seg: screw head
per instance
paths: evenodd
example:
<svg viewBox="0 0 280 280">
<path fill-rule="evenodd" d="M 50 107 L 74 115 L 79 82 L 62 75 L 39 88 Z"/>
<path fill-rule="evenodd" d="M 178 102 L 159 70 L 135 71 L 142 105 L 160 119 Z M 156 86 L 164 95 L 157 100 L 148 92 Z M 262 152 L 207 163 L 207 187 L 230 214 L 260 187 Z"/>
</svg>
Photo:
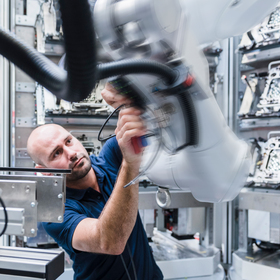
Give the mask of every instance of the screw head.
<svg viewBox="0 0 280 280">
<path fill-rule="evenodd" d="M 33 229 L 30 230 L 31 234 L 35 234 L 35 229 L 31 228 Z"/>
<path fill-rule="evenodd" d="M 58 221 L 62 221 L 62 216 L 58 216 Z"/>
<path fill-rule="evenodd" d="M 58 193 L 58 198 L 61 199 L 62 199 L 63 195 L 60 193 L 59 195 Z"/>
<path fill-rule="evenodd" d="M 36 202 L 31 202 L 31 207 L 34 208 L 36 204 L 34 203 Z"/>
</svg>

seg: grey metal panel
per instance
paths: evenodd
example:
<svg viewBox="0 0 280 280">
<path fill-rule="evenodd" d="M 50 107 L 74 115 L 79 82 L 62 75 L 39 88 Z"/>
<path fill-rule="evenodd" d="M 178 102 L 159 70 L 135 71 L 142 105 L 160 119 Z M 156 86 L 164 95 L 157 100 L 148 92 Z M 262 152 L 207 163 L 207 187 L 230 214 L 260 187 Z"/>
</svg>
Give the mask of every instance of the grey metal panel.
<svg viewBox="0 0 280 280">
<path fill-rule="evenodd" d="M 64 211 L 64 205 L 66 194 L 66 189 L 65 179 L 61 176 L 41 176 L 29 175 L 31 176 L 17 175 L 13 176 L 1 175 L 0 179 L 21 180 L 30 180 L 37 181 L 37 195 L 38 207 L 37 205 L 38 210 L 37 217 L 38 221 L 51 222 L 62 222 Z"/>
<path fill-rule="evenodd" d="M 1 176 L 0 181 L 0 187 L 2 190 L 1 198 L 2 198 L 6 206 L 6 207 L 25 208 L 24 230 L 23 234 L 27 236 L 36 236 L 37 228 L 37 214 L 36 191 L 36 182 L 27 180 L 24 181 L 19 179 L 11 181 L 4 178 L 9 176 Z"/>
<path fill-rule="evenodd" d="M 20 118 L 16 118 L 16 127 L 36 127 L 36 119 L 32 117 L 18 117 Z"/>
<path fill-rule="evenodd" d="M 0 247 L 0 268 L 9 269 L 12 276 L 16 275 L 20 275 L 20 271 L 31 272 L 35 272 L 39 273 L 46 274 L 46 279 L 52 280 L 56 279 L 59 275 L 63 273 L 64 267 L 64 252 L 59 250 L 56 251 L 52 250 L 46 250 L 32 249 L 13 247 Z M 0 277 L 2 280 L 2 276 L 0 273 Z M 18 279 L 25 279 L 24 277 Z M 32 279 L 31 277 L 26 279 Z"/>
<path fill-rule="evenodd" d="M 252 280 L 275 279 L 280 279 L 280 275 L 279 262 L 280 252 L 279 250 L 273 253 L 267 251 L 261 250 L 245 251 L 239 250 L 233 253 L 233 265 L 229 272 L 230 279 L 234 280 L 245 279 Z"/>
<path fill-rule="evenodd" d="M 171 198 L 171 203 L 168 209 L 176 208 L 195 207 L 212 207 L 213 205 L 214 204 L 202 202 L 197 201 L 190 192 L 181 191 L 177 190 L 170 190 Z M 155 195 L 156 197 L 156 191 L 140 191 L 139 194 L 139 209 L 162 209 L 157 205 Z"/>
<path fill-rule="evenodd" d="M 248 53 L 244 54 L 242 58 L 242 63 L 251 65 L 250 64 L 254 65 L 254 63 L 262 61 L 273 60 L 278 60 L 280 57 L 278 48 L 273 48 L 271 49 L 263 50 L 259 50 L 257 49 Z"/>
<path fill-rule="evenodd" d="M 243 131 L 247 130 L 256 129 L 261 127 L 265 128 L 270 127 L 270 128 L 275 127 L 279 127 L 279 118 L 254 118 L 250 119 L 244 119 L 240 121 L 240 130 Z"/>
<path fill-rule="evenodd" d="M 8 166 L 9 164 L 9 118 L 10 114 L 9 109 L 9 62 L 1 56 L 0 59 L 0 166 Z M 9 19 L 10 21 L 9 11 L 10 5 L 9 0 L 2 0 L 0 3 L 0 27 L 5 29 L 9 29 Z"/>
<path fill-rule="evenodd" d="M 15 67 L 15 78 L 16 82 L 26 82 L 30 83 L 35 81 L 30 77 L 17 67 Z"/>
<path fill-rule="evenodd" d="M 33 93 L 27 93 L 17 92 L 16 95 L 16 118 L 34 118 L 35 116 L 35 102 Z"/>
<path fill-rule="evenodd" d="M 17 25 L 32 26 L 32 28 L 35 24 L 35 20 L 37 19 L 35 19 L 32 17 L 31 17 L 24 15 L 16 15 L 16 23 Z"/>
<path fill-rule="evenodd" d="M 15 165 L 15 167 L 34 167 L 34 164 L 32 160 L 30 159 L 32 158 L 27 159 L 29 158 L 24 159 L 20 158 L 16 158 Z M 18 172 L 17 174 L 19 174 Z"/>
<path fill-rule="evenodd" d="M 17 127 L 16 129 L 15 142 L 15 147 L 18 148 L 26 148 L 27 146 L 27 141 L 29 136 L 33 130 L 34 128 Z"/>
<path fill-rule="evenodd" d="M 34 47 L 35 43 L 35 31 L 34 27 L 28 27 L 20 26 L 16 26 L 15 31 L 17 32 L 15 32 L 17 36 L 18 37 L 23 40 L 24 40 L 24 42 L 32 47 Z"/>
<path fill-rule="evenodd" d="M 101 126 L 105 121 L 107 117 L 97 118 L 93 117 L 87 118 L 80 118 L 66 117 L 68 116 L 62 117 L 57 117 L 54 116 L 50 117 L 46 117 L 45 120 L 46 123 L 52 123 L 59 124 L 64 126 L 73 125 L 85 125 L 89 126 L 90 125 Z M 110 127 L 111 126 L 116 126 L 117 122 L 117 120 L 115 119 L 110 119 L 106 125 L 106 126 Z"/>
<path fill-rule="evenodd" d="M 16 85 L 16 91 L 19 92 L 33 92 L 34 94 L 35 90 L 35 82 L 30 83 L 22 82 L 17 82 Z"/>
<path fill-rule="evenodd" d="M 241 191 L 239 195 L 239 208 L 242 209 L 250 209 L 264 211 L 272 212 L 276 213 L 280 213 L 280 193 L 274 192 L 268 192 L 254 191 L 246 190 L 246 189 Z"/>
<path fill-rule="evenodd" d="M 21 15 L 23 15 L 24 11 L 24 1 L 22 0 L 15 0 L 16 14 Z"/>
<path fill-rule="evenodd" d="M 18 158 L 23 159 L 27 159 L 31 160 L 31 159 L 27 152 L 27 148 L 17 148 L 16 150 L 15 157 Z"/>
<path fill-rule="evenodd" d="M 30 277 L 17 276 L 13 275 L 1 275 L 1 280 L 38 280 L 38 278 Z M 46 278 L 40 278 L 40 280 L 46 280 Z"/>
<path fill-rule="evenodd" d="M 5 234 L 14 235 L 22 235 L 24 232 L 24 215 L 25 211 L 24 208 L 14 208 L 6 207 L 6 209 L 8 217 L 8 224 L 6 229 Z M 3 228 L 5 221 L 3 207 L 0 207 L 0 228 Z"/>
</svg>

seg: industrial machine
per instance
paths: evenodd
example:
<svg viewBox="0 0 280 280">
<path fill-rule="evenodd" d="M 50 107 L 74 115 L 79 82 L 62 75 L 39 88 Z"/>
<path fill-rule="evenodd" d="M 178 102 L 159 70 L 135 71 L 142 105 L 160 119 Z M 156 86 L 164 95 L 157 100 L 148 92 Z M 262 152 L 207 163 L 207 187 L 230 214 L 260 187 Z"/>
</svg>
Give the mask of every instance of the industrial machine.
<svg viewBox="0 0 280 280">
<path fill-rule="evenodd" d="M 190 188 L 197 200 L 215 202 L 231 200 L 238 194 L 248 173 L 250 159 L 247 145 L 236 138 L 226 125 L 212 94 L 205 83 L 205 77 L 201 71 L 204 60 L 191 39 L 191 24 L 187 25 L 188 14 L 182 9 L 179 1 L 153 1 L 153 5 L 149 2 L 120 1 L 116 3 L 109 1 L 97 1 L 94 10 L 94 25 L 91 20 L 90 7 L 87 1 L 76 3 L 61 1 L 60 5 L 63 22 L 67 67 L 67 73 L 51 64 L 42 56 L 24 47 L 10 35 L 2 30 L 1 35 L 2 44 L 1 53 L 16 64 L 49 90 L 60 98 L 75 101 L 86 98 L 95 86 L 95 81 L 111 76 L 133 74 L 147 74 L 142 76 L 131 75 L 127 80 L 133 84 L 132 94 L 146 106 L 153 106 L 152 110 L 158 112 L 159 117 L 155 116 L 157 123 L 161 122 L 159 140 L 150 145 L 150 157 L 154 157 L 153 162 L 146 171 L 151 180 L 160 185 L 168 187 Z M 270 1 L 270 5 L 255 1 L 245 4 L 230 1 L 225 5 L 217 6 L 219 11 L 223 11 L 223 16 L 217 18 L 219 25 L 211 25 L 210 35 L 215 34 L 222 38 L 244 30 L 254 22 L 256 16 L 264 13 L 261 7 L 269 11 L 276 1 Z M 234 24 L 227 25 L 228 17 L 237 20 L 241 10 L 250 8 L 258 7 L 257 12 L 244 23 L 242 29 L 238 30 L 239 25 L 232 30 Z M 119 61 L 96 65 L 96 53 L 94 27 L 95 26 L 98 39 L 110 59 Z M 23 57 L 14 57 L 16 51 L 22 51 Z M 72 29 L 77 24 L 81 24 L 78 29 L 77 35 Z M 85 69 L 81 75 L 75 74 L 78 69 Z M 80 49 L 75 45 L 75 40 L 80 40 Z M 170 17 L 163 16 L 166 10 L 170 11 Z M 129 59 L 138 57 L 142 58 L 135 61 Z M 72 44 L 78 48 L 73 51 Z M 85 52 L 81 46 L 87 46 Z M 190 15 L 190 23 L 194 20 Z M 192 62 L 189 57 L 196 58 Z M 198 3 L 203 7 L 204 2 Z M 91 67 L 84 67 L 85 63 Z M 161 77 L 155 79 L 154 75 Z M 168 147 L 163 149 L 160 145 Z M 88 15 L 83 14 L 87 10 Z M 71 21 L 74 16 L 75 22 Z M 156 149 L 157 153 L 152 152 Z"/>
<path fill-rule="evenodd" d="M 1 231 L 0 235 L 6 234 L 19 236 L 32 237 L 37 236 L 37 224 L 39 221 L 44 222 L 63 222 L 64 206 L 66 195 L 66 185 L 65 174 L 70 173 L 70 170 L 52 170 L 55 176 L 41 176 L 35 175 L 37 170 L 34 168 L 1 168 L 0 171 L 9 172 L 20 172 L 25 175 L 0 175 L 0 188 L 1 192 L 0 197 L 1 206 L 0 210 L 0 225 Z M 40 250 L 23 248 L 5 247 L 0 247 L 1 254 L 0 263 L 0 271 L 1 279 L 17 279 L 21 277 L 25 279 L 46 279 L 53 280 L 60 276 L 64 271 L 64 252 L 61 250 Z"/>
<path fill-rule="evenodd" d="M 239 52 L 239 58 L 236 64 L 236 77 L 241 77 L 236 86 L 237 97 L 236 104 L 242 104 L 237 115 L 239 120 L 236 127 L 237 134 L 250 141 L 253 154 L 253 159 L 246 185 L 234 202 L 235 212 L 234 217 L 235 235 L 233 242 L 232 266 L 229 270 L 229 279 L 233 280 L 254 279 L 276 279 L 280 278 L 279 255 L 279 173 L 278 167 L 279 161 L 278 157 L 279 141 L 279 99 L 278 95 L 279 89 L 278 81 L 279 77 L 279 21 L 278 17 L 279 9 L 279 4 L 264 21 L 243 35 L 242 39 L 235 45 Z"/>
<path fill-rule="evenodd" d="M 267 137 L 267 141 L 255 141 L 254 160 L 249 178 L 247 187 L 242 190 L 238 198 L 239 203 L 238 208 L 239 233 L 238 250 L 233 253 L 233 261 L 232 266 L 229 271 L 230 280 L 255 279 L 261 279 L 265 278 L 269 275 L 269 279 L 278 279 L 280 274 L 279 260 L 280 248 L 280 215 L 279 200 L 280 196 L 279 189 L 279 160 L 278 156 L 279 144 L 279 132 L 275 131 L 271 131 Z"/>
</svg>

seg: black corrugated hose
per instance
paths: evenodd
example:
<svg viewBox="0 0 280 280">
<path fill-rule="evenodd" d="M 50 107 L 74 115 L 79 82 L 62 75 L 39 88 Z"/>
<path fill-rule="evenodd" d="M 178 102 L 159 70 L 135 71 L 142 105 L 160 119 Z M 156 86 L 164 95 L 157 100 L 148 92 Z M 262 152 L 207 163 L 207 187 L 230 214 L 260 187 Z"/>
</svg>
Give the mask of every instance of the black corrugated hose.
<svg viewBox="0 0 280 280">
<path fill-rule="evenodd" d="M 104 79 L 113 76 L 137 73 L 143 73 L 158 75 L 166 79 L 167 84 L 171 84 L 176 80 L 176 75 L 171 68 L 163 64 L 157 62 L 145 60 L 126 60 L 97 65 L 95 41 L 95 34 L 92 15 L 88 0 L 60 0 L 60 7 L 64 36 L 67 65 L 67 73 L 62 69 L 34 49 L 15 37 L 13 33 L 0 29 L 0 53 L 9 60 L 25 72 L 31 77 L 54 94 L 59 98 L 73 102 L 83 100 L 90 94 L 94 87 L 97 79 Z"/>
</svg>

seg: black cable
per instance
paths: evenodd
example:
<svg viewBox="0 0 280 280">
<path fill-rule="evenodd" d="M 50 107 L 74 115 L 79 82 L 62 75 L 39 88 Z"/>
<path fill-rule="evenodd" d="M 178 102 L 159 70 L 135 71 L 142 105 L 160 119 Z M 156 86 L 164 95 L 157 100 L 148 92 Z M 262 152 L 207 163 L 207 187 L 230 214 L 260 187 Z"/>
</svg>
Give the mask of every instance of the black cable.
<svg viewBox="0 0 280 280">
<path fill-rule="evenodd" d="M 93 17 L 88 0 L 59 0 L 65 46 L 67 69 L 67 73 L 50 60 L 20 39 L 15 37 L 13 33 L 0 28 L 0 54 L 2 55 L 59 98 L 69 101 L 74 102 L 80 101 L 88 97 L 94 88 L 97 80 L 119 75 L 136 74 L 148 74 L 160 76 L 165 80 L 167 84 L 172 84 L 177 78 L 176 72 L 170 67 L 156 61 L 141 59 L 129 59 L 97 65 L 96 42 Z"/>
<path fill-rule="evenodd" d="M 256 246 L 262 250 L 271 251 L 275 251 L 280 249 L 280 245 L 276 244 L 272 244 L 268 242 L 266 242 L 260 241 L 259 244 L 255 238 L 253 241 L 253 242 Z"/>
<path fill-rule="evenodd" d="M 127 242 L 127 246 L 131 261 L 133 269 L 135 280 L 137 280 L 137 277 L 135 265 L 133 259 L 132 254 L 130 250 L 129 244 Z"/>
<path fill-rule="evenodd" d="M 98 141 L 106 141 L 111 138 L 115 136 L 115 134 L 113 134 L 105 138 L 102 138 L 100 137 L 103 130 L 107 123 L 111 118 L 121 107 L 125 106 L 125 104 L 121 104 L 123 105 L 118 106 L 107 118 L 101 127 L 98 134 Z"/>
<path fill-rule="evenodd" d="M 145 174 L 145 172 L 149 169 L 156 159 L 158 155 L 160 149 L 163 143 L 161 127 L 158 127 L 158 133 L 151 133 L 144 135 L 144 137 L 148 137 L 156 135 L 160 136 L 159 137 L 159 144 L 157 149 L 156 149 L 154 154 L 151 160 L 150 161 L 142 171 L 132 180 L 127 184 L 123 187 L 125 188 L 135 183 L 138 179 L 140 177 Z M 125 106 L 125 104 L 122 104 L 113 111 L 108 117 L 103 124 L 99 131 L 98 136 L 98 140 L 101 141 L 105 141 L 115 136 L 115 134 L 113 134 L 105 138 L 102 138 L 100 137 L 103 130 L 105 126 L 110 119 L 115 113 L 117 111 L 123 106 Z M 150 111 L 151 112 L 154 114 L 154 112 L 148 107 L 147 107 Z"/>
<path fill-rule="evenodd" d="M 122 254 L 120 256 L 123 264 L 126 272 L 129 280 L 131 280 L 131 278 L 126 265 L 124 260 Z"/>
<path fill-rule="evenodd" d="M 117 61 L 97 65 L 97 79 L 103 79 L 119 75 L 136 74 L 145 74 L 156 75 L 164 79 L 167 84 L 171 85 L 176 81 L 177 77 L 177 73 L 173 69 L 166 65 L 162 63 L 156 61 L 144 59 L 127 59 L 123 60 Z"/>
<path fill-rule="evenodd" d="M 3 208 L 4 214 L 5 219 L 4 226 L 1 233 L 0 232 L 0 237 L 4 234 L 7 228 L 8 222 L 8 216 L 7 212 L 6 207 L 1 197 L 0 198 L 0 202 Z"/>
<path fill-rule="evenodd" d="M 130 258 L 130 260 L 133 270 L 134 276 L 134 280 L 138 280 L 135 266 L 133 259 L 132 254 L 130 250 L 130 248 L 127 242 L 126 247 L 127 247 Z M 128 269 L 126 265 L 123 257 L 122 254 L 120 256 L 126 272 L 129 280 L 131 280 L 131 279 Z"/>
</svg>

